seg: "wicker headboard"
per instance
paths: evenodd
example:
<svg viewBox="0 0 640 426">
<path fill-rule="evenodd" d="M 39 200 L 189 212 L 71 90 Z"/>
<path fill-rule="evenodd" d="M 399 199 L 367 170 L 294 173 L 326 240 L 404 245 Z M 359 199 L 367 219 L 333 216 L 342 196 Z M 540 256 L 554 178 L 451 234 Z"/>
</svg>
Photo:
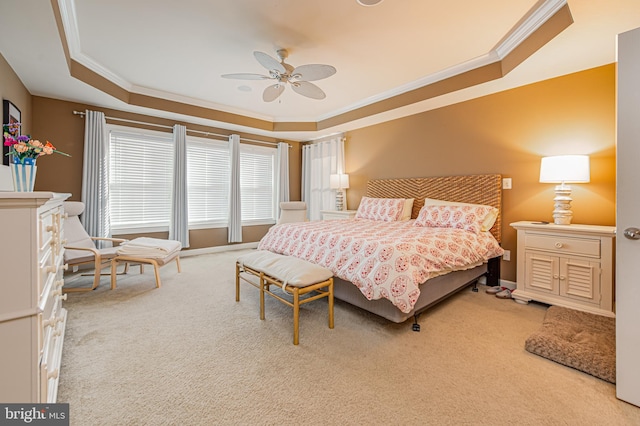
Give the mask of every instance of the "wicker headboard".
<svg viewBox="0 0 640 426">
<path fill-rule="evenodd" d="M 415 198 L 411 217 L 415 219 L 424 204 L 424 198 L 430 198 L 460 202 L 488 205 L 498 208 L 499 212 L 498 217 L 491 231 L 497 241 L 501 243 L 502 177 L 498 174 L 488 174 L 484 175 L 454 176 L 416 178 L 382 179 L 368 181 L 367 186 L 366 196 L 374 198 Z"/>
</svg>

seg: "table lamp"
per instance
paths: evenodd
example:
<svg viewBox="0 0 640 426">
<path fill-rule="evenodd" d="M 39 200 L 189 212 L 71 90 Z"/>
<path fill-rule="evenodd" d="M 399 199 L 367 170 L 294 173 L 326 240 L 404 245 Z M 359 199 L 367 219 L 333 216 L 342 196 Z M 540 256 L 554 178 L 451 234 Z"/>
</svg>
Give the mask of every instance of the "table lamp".
<svg viewBox="0 0 640 426">
<path fill-rule="evenodd" d="M 541 161 L 540 174 L 539 182 L 544 183 L 561 183 L 555 187 L 554 209 L 553 212 L 554 223 L 567 225 L 571 223 L 572 213 L 570 204 L 572 200 L 571 196 L 571 187 L 566 183 L 585 183 L 590 181 L 590 172 L 589 157 L 585 155 L 563 155 L 557 156 L 543 157 Z"/>
<path fill-rule="evenodd" d="M 345 190 L 349 188 L 349 174 L 330 174 L 330 188 L 336 190 L 336 210 L 339 211 L 346 210 L 346 202 L 344 196 Z"/>
</svg>

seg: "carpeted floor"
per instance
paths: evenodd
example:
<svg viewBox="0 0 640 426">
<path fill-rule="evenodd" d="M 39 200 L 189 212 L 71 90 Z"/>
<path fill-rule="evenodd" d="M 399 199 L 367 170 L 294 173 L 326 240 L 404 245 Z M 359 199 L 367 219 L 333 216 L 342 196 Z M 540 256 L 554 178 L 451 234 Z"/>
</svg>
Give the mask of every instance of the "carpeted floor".
<svg viewBox="0 0 640 426">
<path fill-rule="evenodd" d="M 525 343 L 526 350 L 559 363 L 587 373 L 612 383 L 616 381 L 615 318 L 611 318 L 557 306 L 551 306 L 547 311 L 541 328 L 530 336 Z"/>
<path fill-rule="evenodd" d="M 299 347 L 291 345 L 292 310 L 270 297 L 266 301 L 266 321 L 259 321 L 258 290 L 245 284 L 240 302 L 235 302 L 234 262 L 241 251 L 183 258 L 180 275 L 172 264 L 161 269 L 163 288 L 155 289 L 151 268 L 142 276 L 135 272 L 118 278 L 118 289 L 110 291 L 107 276 L 98 290 L 88 293 L 69 293 L 66 303 L 69 315 L 63 354 L 58 401 L 70 403 L 71 425 L 451 425 L 640 425 L 640 408 L 616 400 L 614 385 L 525 351 L 524 340 L 541 326 L 547 306 L 531 303 L 525 306 L 484 293 L 464 290 L 420 316 L 421 332 L 411 332 L 411 322 L 397 325 L 337 301 L 334 330 L 327 328 L 326 301 L 321 300 L 302 306 Z"/>
</svg>

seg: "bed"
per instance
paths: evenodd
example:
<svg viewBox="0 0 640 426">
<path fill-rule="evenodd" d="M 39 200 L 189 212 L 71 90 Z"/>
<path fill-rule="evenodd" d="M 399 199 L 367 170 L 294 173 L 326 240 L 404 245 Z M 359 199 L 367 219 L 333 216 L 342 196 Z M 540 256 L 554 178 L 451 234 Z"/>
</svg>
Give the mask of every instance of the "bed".
<svg viewBox="0 0 640 426">
<path fill-rule="evenodd" d="M 365 197 L 379 201 L 383 199 L 414 199 L 410 221 L 387 222 L 358 219 L 354 221 L 331 220 L 279 225 L 272 228 L 260 242 L 259 248 L 304 259 L 333 269 L 336 276 L 334 280 L 335 297 L 397 323 L 403 322 L 472 283 L 482 276 L 486 276 L 488 285 L 496 285 L 499 278 L 499 264 L 501 233 L 501 174 L 374 180 L 368 182 Z M 429 207 L 420 215 L 425 199 L 434 199 L 488 206 L 497 209 L 495 221 L 489 232 L 471 232 L 453 227 L 425 226 L 426 210 L 444 209 L 447 214 L 458 207 Z M 432 258 L 426 253 L 437 249 L 447 254 Z M 378 259 L 392 265 L 379 264 Z M 409 252 L 420 248 L 420 253 Z"/>
</svg>

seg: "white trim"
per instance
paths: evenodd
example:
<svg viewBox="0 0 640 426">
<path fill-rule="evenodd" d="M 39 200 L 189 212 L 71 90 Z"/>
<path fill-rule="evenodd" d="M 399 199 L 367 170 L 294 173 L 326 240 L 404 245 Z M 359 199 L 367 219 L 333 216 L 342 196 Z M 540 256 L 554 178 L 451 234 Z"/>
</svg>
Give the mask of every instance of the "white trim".
<svg viewBox="0 0 640 426">
<path fill-rule="evenodd" d="M 70 58 L 85 66 L 99 75 L 128 91 L 132 91 L 133 85 L 125 79 L 107 68 L 82 52 L 81 47 L 80 35 L 77 18 L 74 0 L 57 0 L 64 29 Z"/>
<path fill-rule="evenodd" d="M 314 121 L 319 122 L 392 97 L 428 85 L 495 62 L 505 57 L 560 9 L 567 4 L 567 0 L 546 0 L 543 4 L 526 18 L 522 24 L 510 32 L 502 42 L 488 53 L 379 94 L 370 97 L 363 100 L 320 116 L 316 118 L 308 117 L 303 121 Z M 111 71 L 82 52 L 75 9 L 75 0 L 57 0 L 65 31 L 70 57 L 100 75 L 132 93 L 154 96 L 178 102 L 184 102 L 194 105 L 246 116 L 251 118 L 265 120 L 274 120 L 274 118 L 237 108 L 226 106 L 160 90 L 134 85 Z M 279 121 L 287 121 L 287 117 L 280 117 Z"/>
<path fill-rule="evenodd" d="M 506 56 L 525 40 L 559 10 L 567 4 L 567 0 L 547 0 L 544 4 L 533 13 L 517 28 L 508 35 L 507 38 L 494 49 L 500 59 L 502 59 Z"/>
<path fill-rule="evenodd" d="M 257 248 L 259 243 L 257 242 L 253 242 L 251 243 L 245 243 L 220 246 L 209 247 L 197 249 L 183 250 L 179 253 L 181 257 L 185 257 L 208 254 L 246 249 L 250 249 Z"/>
<path fill-rule="evenodd" d="M 510 289 L 511 290 L 515 290 L 516 288 L 516 282 L 500 279 L 498 284 L 502 287 L 505 287 Z M 486 276 L 482 276 L 478 279 L 478 283 L 482 285 L 486 285 Z"/>
</svg>

